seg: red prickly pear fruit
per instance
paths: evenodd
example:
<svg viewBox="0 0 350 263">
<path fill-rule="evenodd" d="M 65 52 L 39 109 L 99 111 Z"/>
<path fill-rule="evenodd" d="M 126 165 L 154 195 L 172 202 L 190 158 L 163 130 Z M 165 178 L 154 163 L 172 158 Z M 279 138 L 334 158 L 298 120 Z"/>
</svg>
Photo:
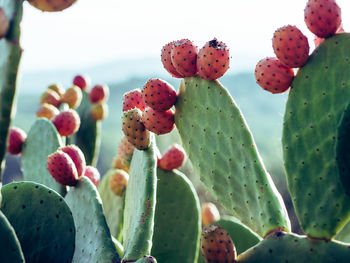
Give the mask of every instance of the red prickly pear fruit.
<svg viewBox="0 0 350 263">
<path fill-rule="evenodd" d="M 91 80 L 89 76 L 85 75 L 78 75 L 74 77 L 73 81 L 73 85 L 77 86 L 82 90 L 87 90 L 91 84 Z"/>
<path fill-rule="evenodd" d="M 213 223 L 219 220 L 220 220 L 220 213 L 214 203 L 208 202 L 209 203 L 204 203 L 202 206 L 201 212 L 202 216 L 202 223 L 204 226 L 208 226 Z"/>
<path fill-rule="evenodd" d="M 201 251 L 204 258 L 207 262 L 225 263 L 229 262 L 232 263 L 236 262 L 237 253 L 233 242 L 231 238 L 227 232 L 224 228 L 217 226 L 213 225 L 204 228 L 202 232 L 201 241 Z"/>
<path fill-rule="evenodd" d="M 78 178 L 80 178 L 83 174 L 84 170 L 86 167 L 86 163 L 85 158 L 83 153 L 78 146 L 74 145 L 67 145 L 69 146 L 65 146 L 58 149 L 63 152 L 64 152 L 69 155 L 70 159 L 71 158 L 75 165 L 77 172 Z"/>
<path fill-rule="evenodd" d="M 322 38 L 326 38 L 331 36 L 335 34 L 337 30 L 341 25 L 341 9 L 337 4 L 335 0 L 309 0 L 304 10 L 304 20 L 309 30 L 317 36 Z"/>
<path fill-rule="evenodd" d="M 157 111 L 149 107 L 147 107 L 143 113 L 142 117 L 142 121 L 145 126 L 148 130 L 153 132 L 158 135 L 165 134 L 171 132 L 174 128 L 175 126 L 174 113 L 171 109 L 164 111 Z"/>
<path fill-rule="evenodd" d="M 75 0 L 49 0 L 51 1 L 45 0 L 28 0 L 29 3 L 38 9 L 42 11 L 52 12 L 56 12 L 61 11 L 69 7 L 77 1 Z"/>
<path fill-rule="evenodd" d="M 317 36 L 316 35 L 314 40 L 315 48 L 318 47 L 318 45 L 325 39 Z M 342 27 L 344 26 L 340 26 L 336 32 L 336 34 L 345 32 L 344 28 Z"/>
<path fill-rule="evenodd" d="M 63 103 L 67 103 L 69 106 L 69 108 L 73 109 L 77 108 L 81 104 L 82 98 L 83 96 L 82 91 L 79 87 L 74 85 L 66 90 L 62 97 L 62 101 Z"/>
<path fill-rule="evenodd" d="M 121 169 L 127 172 L 129 172 L 131 162 L 133 154 L 135 147 L 128 141 L 126 137 L 123 137 L 120 142 L 118 146 L 118 150 L 117 157 L 113 159 L 112 168 L 118 169 Z"/>
<path fill-rule="evenodd" d="M 170 72 L 171 76 L 172 76 L 176 78 L 182 78 L 182 75 L 177 72 L 172 62 L 171 57 L 171 50 L 172 46 L 174 43 L 174 41 L 173 41 L 163 46 L 163 47 L 161 51 L 161 60 L 165 69 L 166 69 L 169 74 Z"/>
<path fill-rule="evenodd" d="M 150 134 L 149 130 L 147 130 L 141 120 L 142 118 L 142 112 L 137 108 L 135 108 L 128 111 L 124 112 L 122 119 L 122 129 L 126 138 L 127 138 L 130 143 L 138 149 L 140 150 L 144 150 L 148 148 L 150 144 Z"/>
<path fill-rule="evenodd" d="M 198 75 L 202 78 L 209 80 L 214 80 L 219 78 L 225 74 L 229 67 L 230 59 L 229 50 L 226 45 L 222 42 L 215 38 L 212 40 L 207 42 L 204 47 L 199 50 L 197 59 Z"/>
<path fill-rule="evenodd" d="M 111 191 L 116 195 L 121 197 L 126 188 L 128 184 L 129 176 L 129 174 L 123 170 L 119 169 L 114 169 L 112 174 L 109 179 L 109 183 Z"/>
<path fill-rule="evenodd" d="M 36 116 L 39 118 L 45 118 L 49 120 L 50 120 L 55 116 L 59 114 L 59 110 L 54 106 L 50 104 L 45 103 L 43 104 L 42 104 L 36 113 Z"/>
<path fill-rule="evenodd" d="M 84 173 L 84 176 L 88 177 L 96 187 L 99 185 L 100 181 L 100 174 L 98 170 L 95 167 L 91 166 L 86 166 Z"/>
<path fill-rule="evenodd" d="M 264 89 L 272 93 L 281 93 L 285 91 L 289 88 L 294 77 L 294 73 L 293 69 L 285 66 L 276 58 L 272 57 L 268 57 L 259 61 L 255 69 L 255 77 L 258 84 Z"/>
<path fill-rule="evenodd" d="M 195 76 L 198 70 L 197 69 L 197 59 L 198 49 L 190 40 L 186 39 L 182 39 L 182 40 L 177 41 L 176 40 L 172 46 L 171 51 L 171 60 L 173 65 L 178 73 L 183 77 L 190 77 Z"/>
<path fill-rule="evenodd" d="M 155 110 L 160 111 L 164 111 L 170 109 L 175 103 L 177 99 L 177 95 L 175 90 L 170 84 L 163 80 L 159 79 L 150 79 L 144 86 L 142 90 L 142 96 L 147 106 L 148 106 Z"/>
<path fill-rule="evenodd" d="M 62 84 L 54 83 L 56 84 L 52 84 L 46 89 L 51 90 L 55 91 L 58 95 L 59 93 L 60 98 L 62 98 L 62 97 L 65 92 L 64 88 L 60 85 Z"/>
<path fill-rule="evenodd" d="M 78 114 L 75 110 L 70 109 L 70 110 L 63 111 L 61 112 L 52 119 L 52 122 L 55 126 L 61 136 L 70 136 L 78 131 L 80 126 L 80 118 Z"/>
<path fill-rule="evenodd" d="M 7 143 L 7 152 L 13 155 L 17 155 L 21 154 L 24 142 L 25 142 L 27 136 L 25 132 L 21 129 L 17 127 L 11 127 L 9 131 L 9 133 Z"/>
<path fill-rule="evenodd" d="M 307 61 L 309 57 L 309 45 L 307 37 L 295 26 L 288 25 L 278 29 L 274 32 L 273 39 L 272 38 L 273 48 L 275 53 L 280 62 L 286 66 L 292 68 L 299 68 L 303 66 Z"/>
<path fill-rule="evenodd" d="M 1 7 L 0 10 L 0 39 L 4 37 L 7 33 L 9 29 L 9 20 L 6 15 L 3 9 Z"/>
<path fill-rule="evenodd" d="M 106 85 L 95 85 L 91 90 L 89 94 L 89 98 L 91 103 L 95 103 L 99 102 L 102 103 L 106 101 L 107 101 L 109 94 L 109 87 Z"/>
<path fill-rule="evenodd" d="M 106 119 L 108 115 L 108 105 L 105 103 L 93 103 L 91 107 L 91 111 L 90 113 L 92 118 L 96 121 L 100 121 Z"/>
<path fill-rule="evenodd" d="M 56 107 L 57 108 L 59 108 L 61 104 L 61 100 L 60 95 L 56 92 L 52 90 L 48 89 L 43 93 L 41 94 L 40 99 L 40 105 L 44 104 L 45 103 L 50 104 Z"/>
<path fill-rule="evenodd" d="M 186 158 L 186 154 L 184 150 L 180 145 L 176 144 L 175 144 L 170 148 L 166 151 L 166 152 L 159 160 L 159 168 L 160 168 L 167 171 L 171 171 L 171 170 L 180 168 L 184 163 Z"/>
<path fill-rule="evenodd" d="M 141 90 L 139 89 L 135 89 L 131 91 L 124 94 L 123 99 L 123 110 L 124 112 L 130 110 L 134 108 L 137 108 L 143 111 L 145 110 L 146 106 L 145 102 L 142 96 Z"/>
<path fill-rule="evenodd" d="M 79 178 L 78 175 L 76 167 L 73 161 L 69 156 L 69 155 L 62 151 L 59 150 L 54 153 L 48 156 L 47 161 L 47 168 L 49 172 L 55 180 L 57 182 L 63 185 L 73 186 L 77 183 Z"/>
</svg>

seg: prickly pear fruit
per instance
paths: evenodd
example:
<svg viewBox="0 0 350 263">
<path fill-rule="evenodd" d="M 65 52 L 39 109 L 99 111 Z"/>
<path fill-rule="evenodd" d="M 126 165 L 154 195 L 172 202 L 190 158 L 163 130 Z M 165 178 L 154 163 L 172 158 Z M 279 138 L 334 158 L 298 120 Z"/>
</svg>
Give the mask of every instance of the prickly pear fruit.
<svg viewBox="0 0 350 263">
<path fill-rule="evenodd" d="M 128 184 L 129 177 L 128 173 L 123 170 L 119 169 L 115 169 L 113 174 L 110 176 L 109 183 L 111 191 L 116 195 L 121 197 L 126 188 Z"/>
<path fill-rule="evenodd" d="M 175 41 L 171 49 L 171 60 L 173 65 L 178 73 L 183 77 L 190 77 L 195 76 L 198 70 L 197 69 L 197 59 L 198 49 L 190 40 L 186 39 L 180 39 L 182 40 Z"/>
<path fill-rule="evenodd" d="M 171 171 L 171 170 L 180 168 L 183 165 L 186 158 L 186 154 L 184 150 L 180 145 L 176 144 L 175 144 L 170 148 L 165 152 L 165 153 L 159 160 L 159 167 L 164 170 Z"/>
<path fill-rule="evenodd" d="M 45 103 L 43 104 L 42 104 L 36 113 L 36 116 L 39 118 L 45 118 L 49 120 L 50 120 L 55 116 L 59 114 L 59 110 L 54 106 L 50 104 Z"/>
<path fill-rule="evenodd" d="M 204 227 L 201 238 L 201 248 L 202 254 L 204 258 L 207 262 L 226 263 L 234 263 L 237 255 L 236 250 L 231 238 L 225 229 L 221 227 L 213 225 L 214 226 Z"/>
<path fill-rule="evenodd" d="M 149 107 L 147 107 L 143 113 L 142 116 L 142 121 L 145 126 L 148 130 L 153 132 L 158 135 L 165 134 L 170 132 L 174 129 L 175 125 L 174 114 L 173 110 L 170 109 L 165 111 L 157 111 Z"/>
<path fill-rule="evenodd" d="M 74 145 L 69 145 L 59 148 L 59 150 L 69 155 L 70 159 L 71 158 L 75 165 L 77 172 L 78 178 L 80 178 L 83 174 L 84 171 L 86 167 L 86 163 L 85 158 L 83 153 L 78 146 Z"/>
<path fill-rule="evenodd" d="M 108 115 L 108 105 L 105 103 L 93 103 L 91 107 L 91 111 L 90 113 L 92 118 L 96 121 L 100 121 L 106 119 Z"/>
<path fill-rule="evenodd" d="M 29 3 L 38 9 L 42 11 L 52 12 L 56 12 L 61 11 L 69 7 L 77 1 L 75 0 L 49 0 L 51 1 L 45 0 L 28 0 Z"/>
<path fill-rule="evenodd" d="M 60 85 L 62 84 L 56 83 L 55 84 L 51 84 L 47 89 L 49 90 L 53 90 L 54 91 L 62 98 L 62 97 L 65 92 L 64 88 Z"/>
<path fill-rule="evenodd" d="M 298 68 L 303 66 L 307 62 L 309 55 L 309 45 L 307 37 L 295 26 L 288 25 L 278 29 L 274 32 L 273 39 L 272 38 L 273 48 L 275 53 L 280 62 L 286 66 L 292 68 Z"/>
<path fill-rule="evenodd" d="M 76 167 L 73 161 L 69 156 L 69 155 L 62 151 L 59 150 L 54 153 L 48 156 L 47 161 L 47 168 L 49 172 L 53 177 L 55 181 L 63 185 L 73 186 L 77 183 L 79 178 L 78 175 Z"/>
<path fill-rule="evenodd" d="M 314 40 L 315 48 L 325 39 L 317 36 L 315 36 Z M 344 26 L 340 26 L 336 32 L 336 34 L 345 32 L 344 28 L 342 27 Z"/>
<path fill-rule="evenodd" d="M 222 42 L 214 38 L 213 40 L 209 41 L 199 50 L 197 59 L 198 75 L 202 78 L 209 80 L 214 80 L 219 78 L 225 74 L 229 67 L 230 59 L 229 50 L 226 45 Z"/>
<path fill-rule="evenodd" d="M 98 170 L 95 167 L 91 166 L 86 166 L 84 173 L 84 176 L 88 177 L 96 187 L 99 185 L 100 181 L 100 174 Z"/>
<path fill-rule="evenodd" d="M 78 107 L 81 103 L 83 95 L 82 96 L 82 91 L 79 87 L 74 85 L 66 90 L 62 97 L 62 101 L 63 103 L 67 103 L 69 106 L 69 108 L 74 109 Z"/>
<path fill-rule="evenodd" d="M 4 37 L 7 33 L 9 29 L 9 20 L 6 15 L 3 9 L 1 7 L 0 10 L 0 39 Z"/>
<path fill-rule="evenodd" d="M 9 131 L 8 139 L 7 144 L 7 150 L 9 154 L 16 155 L 21 154 L 23 146 L 23 144 L 25 141 L 27 136 L 25 132 L 21 129 L 17 127 L 11 127 Z"/>
<path fill-rule="evenodd" d="M 317 36 L 322 38 L 326 38 L 331 36 L 335 34 L 337 30 L 341 25 L 341 9 L 337 4 L 335 0 L 309 0 L 304 10 L 304 20 L 309 30 Z"/>
<path fill-rule="evenodd" d="M 126 137 L 123 137 L 120 142 L 118 146 L 118 152 L 116 158 L 115 157 L 112 164 L 112 168 L 121 169 L 127 172 L 129 172 L 131 162 L 133 153 L 135 147 L 128 141 Z"/>
<path fill-rule="evenodd" d="M 122 129 L 124 133 L 124 134 L 130 143 L 140 150 L 144 150 L 148 148 L 150 144 L 150 134 L 149 130 L 147 130 L 141 120 L 142 118 L 142 111 L 137 108 L 135 108 L 128 111 L 124 112 L 122 119 Z"/>
<path fill-rule="evenodd" d="M 135 89 L 131 91 L 124 94 L 123 99 L 123 110 L 124 112 L 132 109 L 136 107 L 142 111 L 144 111 L 146 107 L 145 101 L 144 100 L 140 89 Z"/>
<path fill-rule="evenodd" d="M 292 81 L 294 77 L 294 73 L 293 69 L 285 66 L 276 58 L 269 57 L 259 61 L 255 69 L 255 77 L 258 84 L 264 89 L 272 93 L 281 93 L 285 91 L 289 88 Z"/>
<path fill-rule="evenodd" d="M 144 86 L 142 90 L 142 96 L 147 106 L 148 106 L 155 110 L 160 111 L 164 111 L 169 109 L 175 104 L 177 97 L 176 91 L 170 84 L 163 80 L 159 79 L 149 79 L 147 83 Z"/>
<path fill-rule="evenodd" d="M 96 102 L 102 103 L 106 101 L 107 101 L 109 94 L 109 87 L 106 85 L 95 85 L 91 90 L 89 94 L 89 98 L 91 103 L 98 103 Z"/>
<path fill-rule="evenodd" d="M 61 112 L 52 119 L 52 122 L 58 131 L 61 136 L 70 136 L 78 131 L 80 126 L 80 118 L 76 111 L 71 109 L 64 111 Z"/>
<path fill-rule="evenodd" d="M 85 75 L 78 75 L 74 77 L 73 81 L 73 85 L 77 86 L 82 90 L 87 90 L 89 87 L 91 83 L 91 80 L 89 76 Z"/>
<path fill-rule="evenodd" d="M 56 107 L 57 108 L 59 108 L 61 104 L 61 100 L 60 95 L 56 92 L 50 89 L 47 90 L 41 94 L 40 99 L 40 105 L 44 104 L 45 103 L 50 104 Z"/>
<path fill-rule="evenodd" d="M 202 223 L 204 226 L 208 226 L 213 223 L 219 220 L 220 220 L 220 213 L 214 203 L 208 202 L 209 203 L 204 203 L 202 206 L 201 212 L 202 216 Z"/>
<path fill-rule="evenodd" d="M 177 78 L 182 78 L 182 74 L 181 76 L 176 70 L 172 63 L 171 58 L 171 50 L 172 46 L 174 43 L 174 41 L 173 41 L 163 46 L 161 53 L 161 60 L 165 69 L 174 77 Z"/>
</svg>

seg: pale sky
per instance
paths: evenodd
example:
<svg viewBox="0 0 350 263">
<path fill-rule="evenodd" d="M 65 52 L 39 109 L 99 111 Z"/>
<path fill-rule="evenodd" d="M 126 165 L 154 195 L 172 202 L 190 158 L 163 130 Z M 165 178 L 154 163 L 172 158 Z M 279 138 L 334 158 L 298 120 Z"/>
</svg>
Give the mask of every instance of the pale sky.
<svg viewBox="0 0 350 263">
<path fill-rule="evenodd" d="M 271 40 L 273 33 L 277 28 L 289 24 L 298 26 L 309 38 L 310 45 L 313 49 L 313 37 L 306 27 L 303 18 L 303 11 L 307 0 L 222 0 L 218 1 L 200 0 L 150 0 L 146 1 L 118 0 L 79 0 L 71 8 L 59 13 L 44 13 L 25 3 L 22 27 L 22 44 L 24 51 L 21 68 L 25 72 L 59 69 L 71 69 L 76 71 L 86 67 L 125 58 L 134 58 L 155 57 L 160 56 L 160 50 L 163 45 L 173 40 L 188 38 L 201 48 L 209 40 L 215 37 L 227 44 L 230 49 L 232 57 L 230 70 L 235 71 L 248 68 L 266 56 L 273 56 Z M 350 30 L 350 0 L 337 0 L 342 10 L 343 23 L 345 31 Z"/>
</svg>

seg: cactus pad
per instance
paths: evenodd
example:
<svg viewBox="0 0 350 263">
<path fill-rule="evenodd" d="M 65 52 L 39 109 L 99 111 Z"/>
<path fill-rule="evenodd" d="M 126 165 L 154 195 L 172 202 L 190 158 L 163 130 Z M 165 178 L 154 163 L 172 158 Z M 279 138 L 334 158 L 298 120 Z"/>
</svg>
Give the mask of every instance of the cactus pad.
<svg viewBox="0 0 350 263">
<path fill-rule="evenodd" d="M 196 262 L 199 251 L 199 242 L 201 225 L 200 214 L 200 206 L 198 198 L 192 183 L 183 174 L 176 170 L 170 171 L 164 171 L 161 169 L 157 169 L 157 198 L 153 242 L 151 254 L 155 257 L 159 263 L 191 263 Z"/>
<path fill-rule="evenodd" d="M 175 121 L 185 149 L 196 171 L 207 188 L 224 207 L 230 213 L 261 236 L 267 234 L 270 230 L 280 227 L 290 230 L 290 222 L 283 201 L 270 176 L 266 171 L 256 147 L 252 136 L 242 114 L 226 89 L 217 81 L 209 81 L 196 77 L 182 79 L 176 107 Z"/>
<path fill-rule="evenodd" d="M 3 200 L 1 209 L 15 230 L 21 245 L 26 262 L 55 262 L 59 263 L 71 261 L 73 256 L 75 244 L 75 230 L 73 216 L 68 206 L 62 197 L 53 190 L 43 185 L 32 182 L 17 182 L 8 184 L 2 187 Z"/>
<path fill-rule="evenodd" d="M 60 137 L 54 125 L 48 120 L 43 118 L 38 118 L 32 125 L 28 133 L 27 138 L 25 142 L 22 154 L 22 167 L 24 179 L 27 181 L 33 181 L 38 183 L 43 184 L 51 188 L 59 193 L 63 196 L 66 192 L 66 187 L 62 185 L 57 183 L 47 170 L 47 156 L 55 152 L 62 144 Z"/>
<path fill-rule="evenodd" d="M 350 34 L 343 33 L 327 39 L 315 50 L 304 67 L 300 69 L 292 84 L 292 88 L 290 92 L 286 107 L 282 140 L 283 144 L 285 166 L 287 174 L 288 185 L 299 221 L 305 233 L 309 236 L 319 238 L 332 238 L 346 223 L 350 216 L 350 201 L 339 179 L 336 148 L 338 125 L 349 102 L 350 94 L 350 48 Z"/>
</svg>

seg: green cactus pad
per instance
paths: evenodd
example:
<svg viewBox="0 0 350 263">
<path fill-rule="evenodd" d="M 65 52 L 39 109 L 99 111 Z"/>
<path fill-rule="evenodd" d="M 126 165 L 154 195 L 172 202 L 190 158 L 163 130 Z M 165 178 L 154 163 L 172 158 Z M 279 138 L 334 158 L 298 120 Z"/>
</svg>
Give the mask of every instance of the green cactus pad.
<svg viewBox="0 0 350 263">
<path fill-rule="evenodd" d="M 152 244 L 156 196 L 156 160 L 154 136 L 152 136 L 150 147 L 146 150 L 139 150 L 135 149 L 132 160 L 129 174 L 130 174 L 128 185 L 125 196 L 124 220 L 123 235 L 124 248 L 125 250 L 123 261 L 129 261 L 136 260 L 145 255 L 149 255 L 151 250 Z"/>
<path fill-rule="evenodd" d="M 248 250 L 244 253 L 238 256 L 237 263 L 262 263 L 266 262 L 271 263 L 280 263 L 284 262 L 293 263 L 309 262 L 326 263 L 345 263 L 349 262 L 350 254 L 350 249 L 349 244 L 333 241 L 313 240 L 306 237 L 293 234 L 288 234 L 284 232 L 275 232 L 261 242 L 256 246 Z"/>
<path fill-rule="evenodd" d="M 122 245 L 117 239 L 112 236 L 112 240 L 114 244 L 116 250 L 120 258 L 122 258 L 124 254 L 124 249 Z"/>
<path fill-rule="evenodd" d="M 151 255 L 157 258 L 158 263 L 191 263 L 196 262 L 199 251 L 199 244 L 201 228 L 200 206 L 197 194 L 191 182 L 183 174 L 176 170 L 172 171 L 165 171 L 161 169 L 157 169 L 157 196 L 155 220 L 153 240 Z"/>
<path fill-rule="evenodd" d="M 90 180 L 90 179 L 83 176 L 75 187 L 72 187 L 65 198 L 73 214 L 76 230 L 76 247 L 73 259 L 73 262 L 80 263 L 97 262 L 101 263 L 120 262 L 120 259 L 116 251 L 103 211 L 101 199 L 96 188 Z"/>
<path fill-rule="evenodd" d="M 61 139 L 54 125 L 49 120 L 42 118 L 38 118 L 32 125 L 27 136 L 22 153 L 22 167 L 24 179 L 27 181 L 33 181 L 47 186 L 64 196 L 66 192 L 66 187 L 56 182 L 47 169 L 47 157 L 58 149 L 62 144 Z"/>
<path fill-rule="evenodd" d="M 266 171 L 256 147 L 252 136 L 242 114 L 226 89 L 217 81 L 209 81 L 196 77 L 186 78 L 181 82 L 178 99 L 176 105 L 175 121 L 185 149 L 192 163 L 195 170 L 207 188 L 226 210 L 261 236 L 267 234 L 270 230 L 280 227 L 290 230 L 290 222 L 283 201 L 270 176 Z"/>
<path fill-rule="evenodd" d="M 66 262 L 71 262 L 73 256 L 75 244 L 75 230 L 73 216 L 68 206 L 62 197 L 53 190 L 41 184 L 30 182 L 17 182 L 8 184 L 2 187 L 2 191 L 3 199 L 1 209 L 15 230 L 21 245 L 26 262 L 55 262 L 59 263 Z"/>
<path fill-rule="evenodd" d="M 335 238 L 337 240 L 343 242 L 350 243 L 350 222 L 348 222 L 343 229 L 339 232 Z"/>
<path fill-rule="evenodd" d="M 15 231 L 3 213 L 0 210 L 0 262 L 5 263 L 17 263 L 24 262 L 24 257 L 21 248 L 21 246 L 16 235 Z"/>
<path fill-rule="evenodd" d="M 105 215 L 112 237 L 113 236 L 118 238 L 121 233 L 123 220 L 124 197 L 117 196 L 111 191 L 109 181 L 111 176 L 114 172 L 112 168 L 104 175 L 101 182 L 98 187 L 99 192 L 101 197 Z"/>
<path fill-rule="evenodd" d="M 290 92 L 286 107 L 282 140 L 283 144 L 285 166 L 287 174 L 288 186 L 299 221 L 305 233 L 310 237 L 330 239 L 337 234 L 350 218 L 350 201 L 339 179 L 336 148 L 338 125 L 345 109 L 349 103 L 350 93 L 350 48 L 350 34 L 343 33 L 327 39 L 315 50 L 304 67 L 300 69 L 292 84 L 292 88 Z"/>
</svg>

